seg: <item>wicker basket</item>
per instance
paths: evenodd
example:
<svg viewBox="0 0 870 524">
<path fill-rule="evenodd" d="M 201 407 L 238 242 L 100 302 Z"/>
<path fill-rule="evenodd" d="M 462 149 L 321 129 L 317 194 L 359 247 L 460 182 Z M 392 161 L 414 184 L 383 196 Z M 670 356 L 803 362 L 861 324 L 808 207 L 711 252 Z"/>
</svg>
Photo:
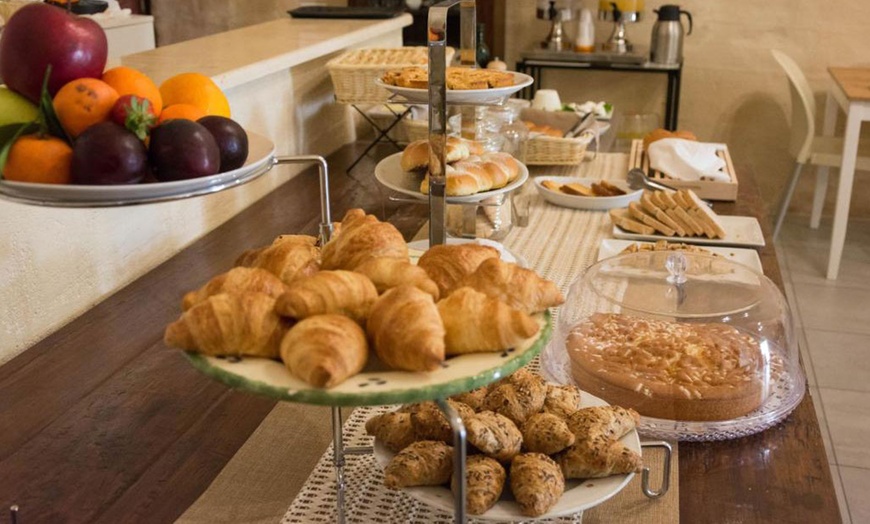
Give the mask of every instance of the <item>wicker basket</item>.
<svg viewBox="0 0 870 524">
<path fill-rule="evenodd" d="M 529 140 L 526 155 L 526 165 L 575 165 L 582 162 L 588 143 L 588 138 L 564 138 L 545 136 L 539 136 Z"/>
<path fill-rule="evenodd" d="M 389 99 L 391 93 L 375 84 L 375 80 L 381 78 L 386 71 L 406 67 L 426 67 L 428 62 L 428 47 L 403 47 L 401 48 L 364 49 L 348 51 L 329 61 L 327 65 L 335 91 L 336 101 L 344 103 L 383 103 Z M 448 47 L 445 52 L 447 63 L 451 62 L 455 50 Z"/>
</svg>

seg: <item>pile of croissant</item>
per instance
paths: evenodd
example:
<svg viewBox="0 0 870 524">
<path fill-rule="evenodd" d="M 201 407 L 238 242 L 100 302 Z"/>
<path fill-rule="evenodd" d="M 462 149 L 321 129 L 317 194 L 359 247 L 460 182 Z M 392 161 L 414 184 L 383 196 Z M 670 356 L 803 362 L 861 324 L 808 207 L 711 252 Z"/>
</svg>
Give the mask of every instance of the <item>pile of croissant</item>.
<svg viewBox="0 0 870 524">
<path fill-rule="evenodd" d="M 466 464 L 467 509 L 470 514 L 481 515 L 495 505 L 507 484 L 523 515 L 537 517 L 547 513 L 558 501 L 564 492 L 566 479 L 588 479 L 641 471 L 642 457 L 618 440 L 637 426 L 640 417 L 635 410 L 612 406 L 580 408 L 580 391 L 575 386 L 547 384 L 541 377 L 525 369 L 521 370 L 492 385 L 453 397 L 447 401 L 458 413 L 465 424 L 470 455 Z M 416 486 L 434 486 L 450 484 L 455 491 L 455 479 L 453 475 L 453 434 L 449 423 L 438 406 L 432 402 L 424 402 L 372 417 L 366 422 L 366 430 L 395 455 L 384 470 L 385 486 L 395 489 Z"/>
<path fill-rule="evenodd" d="M 282 235 L 272 245 L 242 253 L 233 269 L 210 280 L 201 288 L 186 294 L 182 300 L 183 315 L 165 329 L 164 341 L 170 346 L 214 356 L 253 356 L 282 360 L 291 374 L 314 387 L 331 388 L 361 371 L 367 364 L 370 347 L 389 368 L 411 371 L 432 371 L 438 369 L 447 356 L 508 349 L 536 335 L 541 326 L 531 315 L 564 302 L 558 288 L 532 271 L 500 260 L 497 249 L 477 244 L 443 245 L 432 247 L 413 265 L 403 235 L 394 227 L 359 209 L 348 210 L 332 239 L 319 249 L 313 236 Z"/>
<path fill-rule="evenodd" d="M 498 152 L 486 152 L 478 142 L 455 137 L 448 137 L 445 146 L 445 159 L 448 164 L 446 170 L 446 185 L 445 192 L 447 196 L 465 196 L 501 188 L 516 180 L 520 173 L 519 163 L 510 153 Z M 428 140 L 420 140 L 411 143 L 403 150 L 400 162 L 402 170 L 408 172 L 427 172 L 421 184 L 421 193 L 429 194 L 429 173 L 430 152 Z"/>
</svg>

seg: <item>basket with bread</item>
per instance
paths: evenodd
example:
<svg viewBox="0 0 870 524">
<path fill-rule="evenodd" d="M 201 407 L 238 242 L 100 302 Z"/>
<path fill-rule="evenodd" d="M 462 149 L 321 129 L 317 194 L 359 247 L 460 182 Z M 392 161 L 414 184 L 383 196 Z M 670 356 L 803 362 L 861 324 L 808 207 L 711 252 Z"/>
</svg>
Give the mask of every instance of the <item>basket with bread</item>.
<svg viewBox="0 0 870 524">
<path fill-rule="evenodd" d="M 581 497 L 591 491 L 585 484 L 589 478 L 605 484 L 605 477 L 639 472 L 643 464 L 635 429 L 640 417 L 633 410 L 580 400 L 587 395 L 574 386 L 547 383 L 539 376 L 524 368 L 496 383 L 453 397 L 447 401 L 462 419 L 467 431 L 468 456 L 466 475 L 466 506 L 470 514 L 514 519 L 573 513 L 585 506 L 582 501 L 559 505 L 565 491 Z M 376 439 L 375 454 L 384 467 L 384 484 L 390 489 L 408 489 L 423 486 L 457 486 L 453 470 L 453 431 L 441 410 L 432 402 L 402 406 L 397 410 L 374 416 L 367 421 L 365 430 Z M 615 480 L 609 496 L 625 484 Z"/>
<path fill-rule="evenodd" d="M 737 199 L 738 183 L 736 172 L 727 145 L 721 144 L 700 142 L 693 132 L 682 130 L 672 132 L 664 129 L 656 129 L 640 139 L 632 141 L 629 160 L 631 168 L 640 168 L 652 179 L 659 180 L 676 189 L 690 189 L 703 199 L 733 201 Z"/>
<path fill-rule="evenodd" d="M 500 260 L 498 249 L 480 244 L 441 245 L 430 248 L 413 264 L 403 237 L 395 227 L 357 209 L 347 212 L 332 239 L 321 248 L 313 237 L 302 235 L 281 235 L 269 246 L 241 253 L 234 268 L 209 280 L 204 286 L 183 296 L 181 317 L 166 328 L 164 340 L 169 346 L 214 357 L 241 359 L 252 357 L 281 361 L 289 374 L 313 388 L 334 388 L 364 369 L 430 372 L 447 368 L 451 357 L 481 352 L 502 353 L 536 339 L 543 328 L 539 313 L 564 301 L 555 284 L 538 276 L 534 271 Z"/>
</svg>

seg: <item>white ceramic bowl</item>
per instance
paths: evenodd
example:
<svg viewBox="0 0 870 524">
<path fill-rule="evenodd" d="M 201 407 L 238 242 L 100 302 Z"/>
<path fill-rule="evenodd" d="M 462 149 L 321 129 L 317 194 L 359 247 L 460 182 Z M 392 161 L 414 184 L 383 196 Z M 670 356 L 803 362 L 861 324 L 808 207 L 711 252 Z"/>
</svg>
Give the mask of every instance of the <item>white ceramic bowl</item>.
<svg viewBox="0 0 870 524">
<path fill-rule="evenodd" d="M 535 186 L 541 195 L 548 201 L 556 205 L 578 209 L 595 210 L 607 210 L 613 208 L 627 207 L 630 202 L 639 200 L 642 194 L 642 190 L 633 190 L 629 188 L 627 182 L 623 180 L 608 180 L 608 182 L 627 192 L 625 195 L 606 197 L 591 197 L 571 195 L 545 188 L 541 183 L 545 181 L 552 181 L 559 184 L 578 183 L 588 187 L 600 179 L 557 176 L 541 176 L 534 178 Z"/>
</svg>

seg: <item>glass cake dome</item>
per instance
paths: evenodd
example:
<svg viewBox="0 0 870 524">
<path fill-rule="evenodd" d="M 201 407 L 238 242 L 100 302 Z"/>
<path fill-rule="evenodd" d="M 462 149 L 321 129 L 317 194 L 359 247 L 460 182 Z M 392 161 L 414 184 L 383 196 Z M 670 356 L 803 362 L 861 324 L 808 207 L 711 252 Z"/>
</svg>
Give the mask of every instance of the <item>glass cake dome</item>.
<svg viewBox="0 0 870 524">
<path fill-rule="evenodd" d="M 561 307 L 554 336 L 542 355 L 542 370 L 549 379 L 562 383 L 572 383 L 612 404 L 635 409 L 642 415 L 639 430 L 647 436 L 691 441 L 720 440 L 740 437 L 763 431 L 784 419 L 801 402 L 806 388 L 791 314 L 784 296 L 770 279 L 747 266 L 695 247 L 695 251 L 641 251 L 608 258 L 590 267 L 570 288 L 565 305 Z"/>
</svg>

